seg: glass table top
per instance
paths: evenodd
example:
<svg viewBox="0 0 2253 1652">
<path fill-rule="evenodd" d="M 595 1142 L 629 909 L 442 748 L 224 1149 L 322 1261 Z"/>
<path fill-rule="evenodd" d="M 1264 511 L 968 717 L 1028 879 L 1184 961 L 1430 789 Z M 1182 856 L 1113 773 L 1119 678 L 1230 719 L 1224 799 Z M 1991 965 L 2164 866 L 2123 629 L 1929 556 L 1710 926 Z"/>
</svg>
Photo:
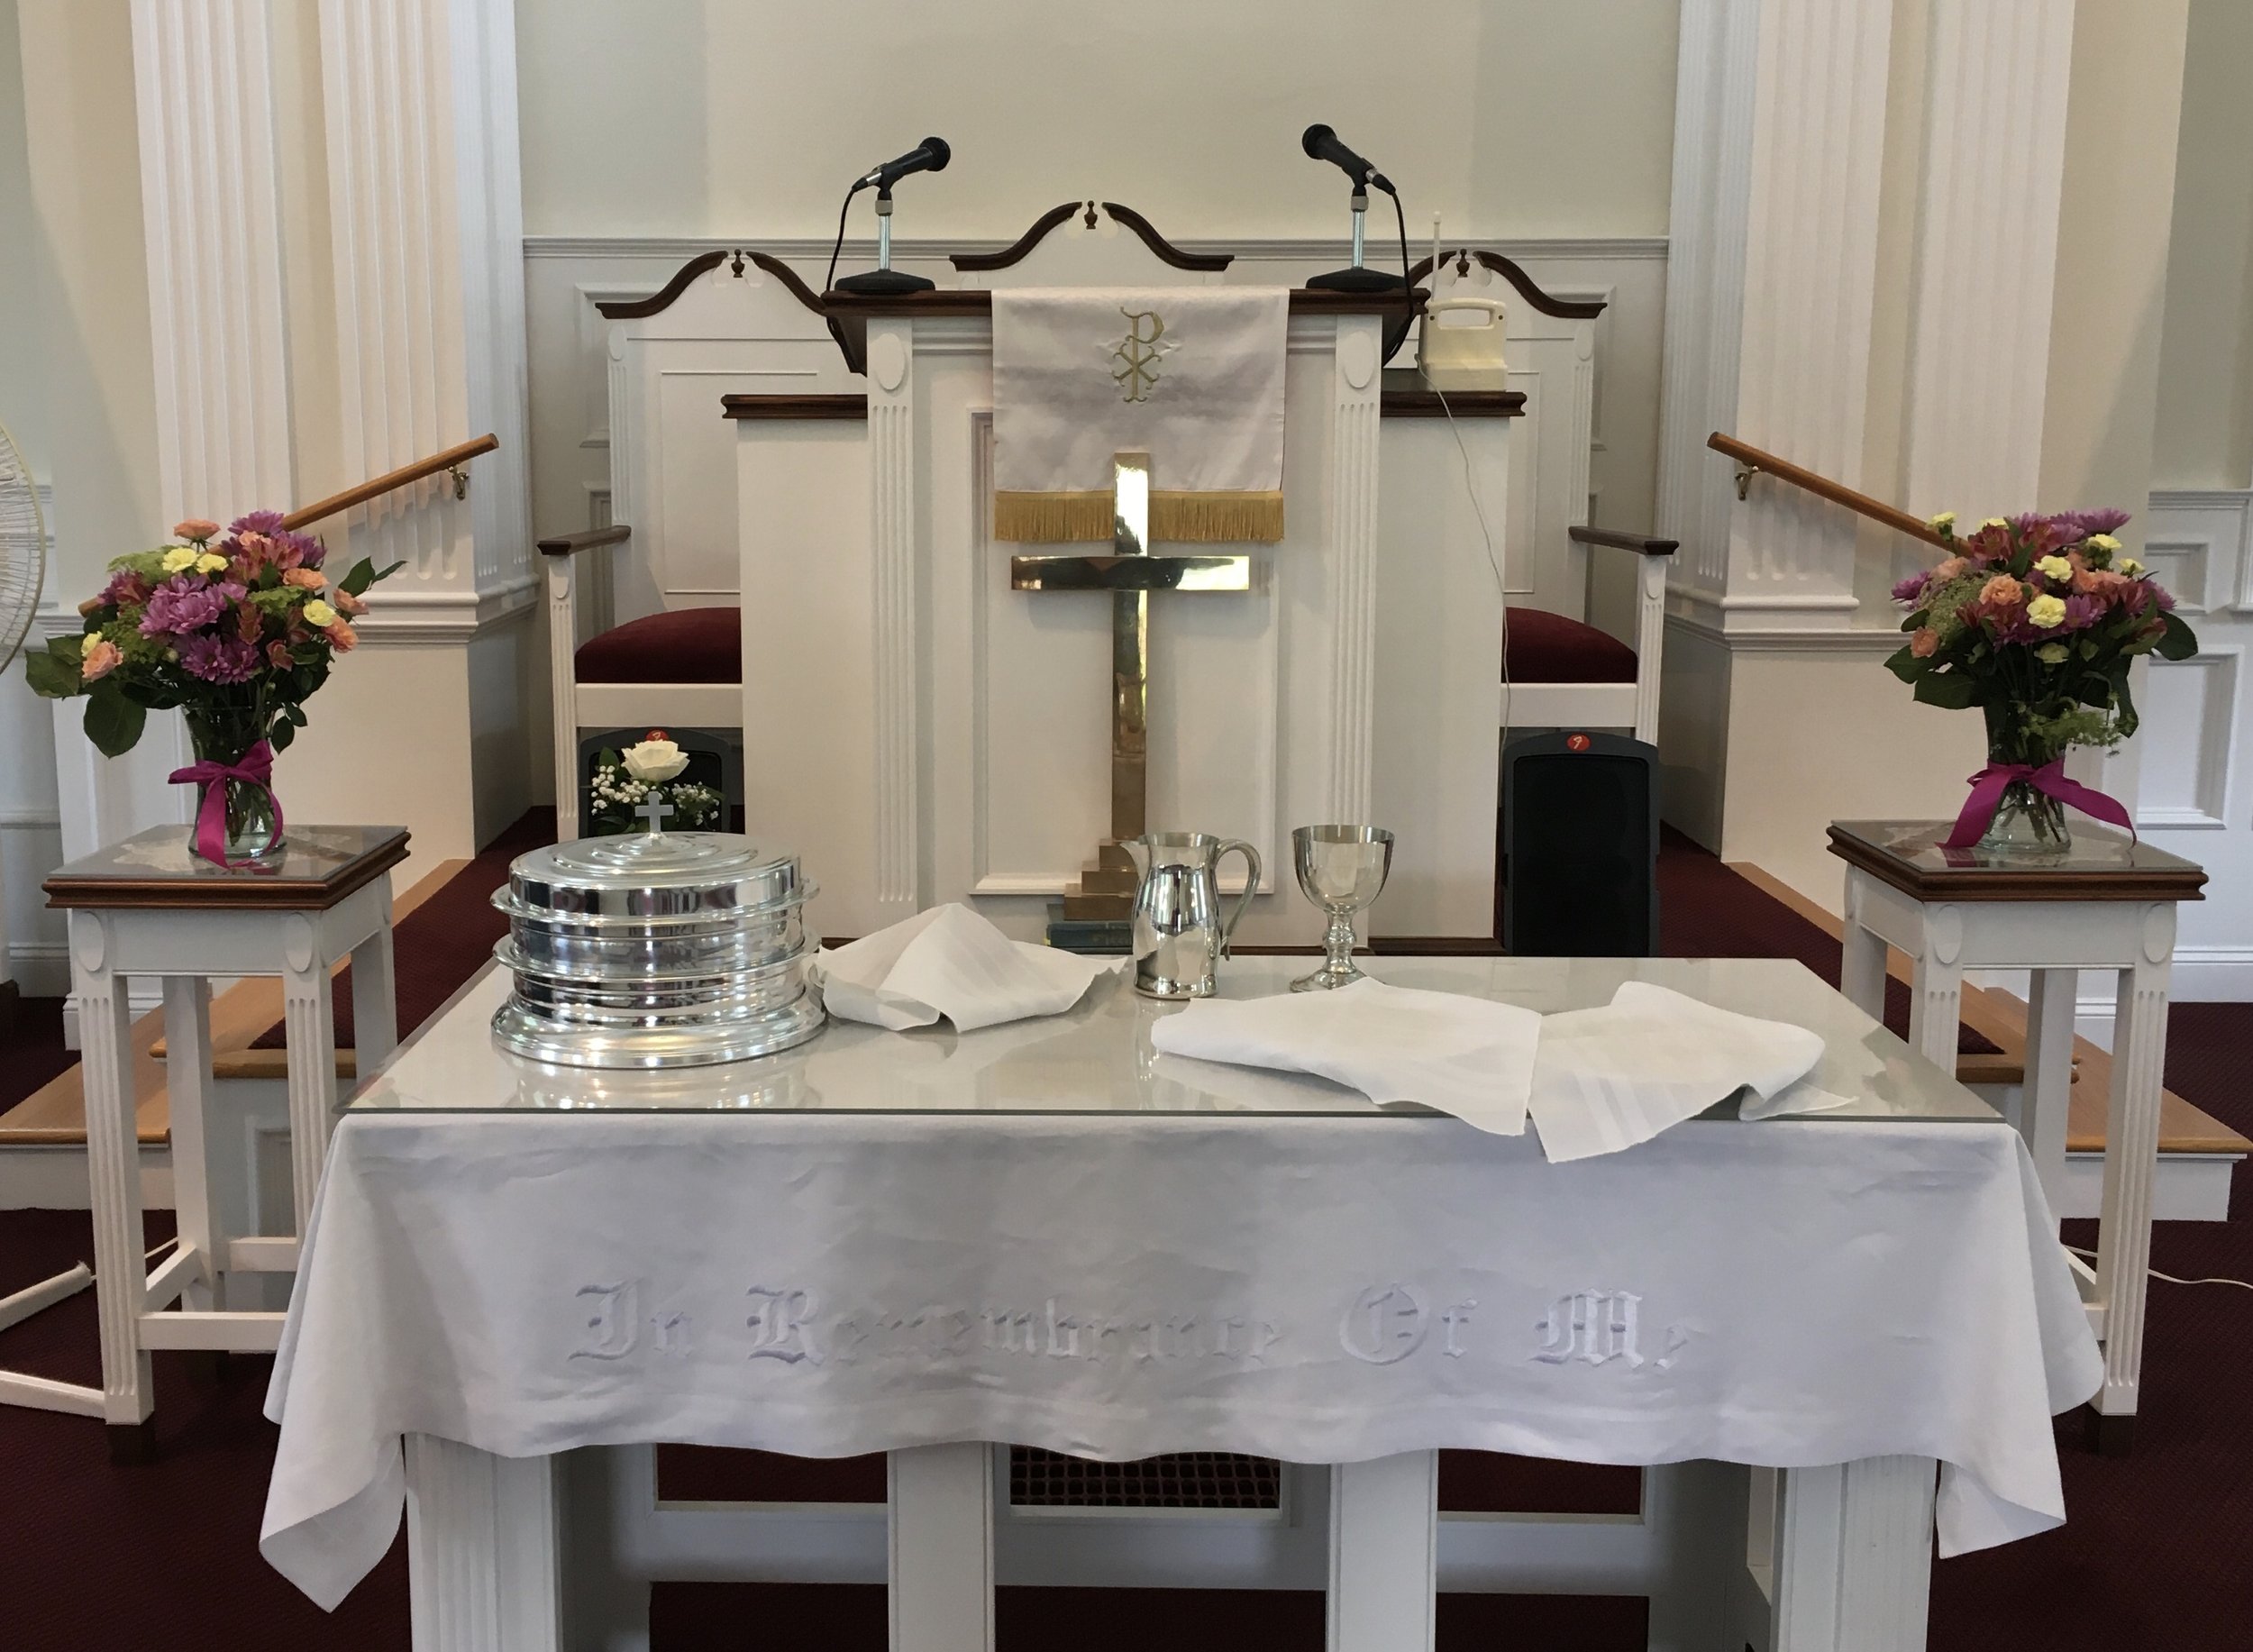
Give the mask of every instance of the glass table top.
<svg viewBox="0 0 2253 1652">
<path fill-rule="evenodd" d="M 1423 1109 L 1377 1109 L 1358 1091 L 1325 1080 L 1155 1053 L 1150 1028 L 1183 1007 L 1137 996 L 1126 972 L 1099 980 L 1071 1012 L 961 1034 L 941 1026 L 902 1033 L 834 1019 L 808 1044 L 758 1060 L 659 1072 L 597 1072 L 539 1063 L 497 1049 L 488 1022 L 510 992 L 509 972 L 494 963 L 476 976 L 351 1097 L 346 1114 L 396 1112 L 636 1111 L 835 1111 L 945 1114 L 1223 1114 L 1433 1118 Z M 1604 1005 L 1626 980 L 1652 981 L 1724 1009 L 1799 1025 L 1822 1036 L 1827 1048 L 1811 1081 L 1851 1102 L 1806 1120 L 1996 1121 L 1998 1114 L 1794 961 L 1393 957 L 1360 960 L 1369 974 L 1394 985 L 1487 996 L 1546 1012 Z M 1222 998 L 1252 999 L 1280 993 L 1308 964 L 1300 956 L 1224 960 L 1219 974 Z M 1733 1097 L 1704 1117 L 1735 1119 Z"/>
<path fill-rule="evenodd" d="M 59 867 L 48 879 L 50 885 L 114 881 L 137 885 L 160 881 L 225 885 L 286 883 L 319 884 L 334 881 L 365 858 L 384 853 L 406 839 L 405 828 L 394 826 L 287 826 L 282 854 L 251 867 L 229 869 L 205 859 L 195 852 L 190 826 L 172 825 L 149 828 Z"/>
</svg>

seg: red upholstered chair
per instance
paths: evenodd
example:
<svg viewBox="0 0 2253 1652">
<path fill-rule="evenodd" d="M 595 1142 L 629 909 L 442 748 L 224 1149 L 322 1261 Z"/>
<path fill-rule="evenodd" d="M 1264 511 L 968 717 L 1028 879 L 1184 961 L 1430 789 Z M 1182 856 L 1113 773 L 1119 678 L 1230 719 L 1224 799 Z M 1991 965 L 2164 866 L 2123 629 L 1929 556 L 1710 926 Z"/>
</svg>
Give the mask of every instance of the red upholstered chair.
<svg viewBox="0 0 2253 1652">
<path fill-rule="evenodd" d="M 1583 544 L 1634 552 L 1639 557 L 1635 647 L 1631 647 L 1596 627 L 1562 615 L 1528 607 L 1512 607 L 1508 611 L 1504 677 L 1510 689 L 1501 715 L 1511 728 L 1597 728 L 1630 730 L 1637 740 L 1656 743 L 1667 560 L 1677 543 L 1579 525 L 1569 530 L 1572 539 Z"/>
<path fill-rule="evenodd" d="M 588 731 L 661 727 L 670 730 L 740 730 L 743 719 L 741 615 L 737 606 L 669 609 L 605 629 L 581 644 L 576 597 L 581 561 L 630 539 L 629 526 L 616 525 L 541 541 L 549 623 L 559 842 L 579 835 L 583 736 Z"/>
</svg>

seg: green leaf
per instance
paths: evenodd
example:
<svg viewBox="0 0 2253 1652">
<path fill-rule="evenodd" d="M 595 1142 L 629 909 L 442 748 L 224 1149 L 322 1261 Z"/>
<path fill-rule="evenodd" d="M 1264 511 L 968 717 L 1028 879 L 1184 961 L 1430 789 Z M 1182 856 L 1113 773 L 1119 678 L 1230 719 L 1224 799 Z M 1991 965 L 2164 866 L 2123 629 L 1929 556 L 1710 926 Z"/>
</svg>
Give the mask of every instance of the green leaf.
<svg viewBox="0 0 2253 1652">
<path fill-rule="evenodd" d="M 351 568 L 338 584 L 338 589 L 354 596 L 361 595 L 372 584 L 388 578 L 406 565 L 404 561 L 397 561 L 380 571 L 374 570 L 371 560 L 363 558 Z"/>
<path fill-rule="evenodd" d="M 67 660 L 50 653 L 28 653 L 24 657 L 25 677 L 33 692 L 44 698 L 58 698 L 74 697 L 84 689 L 79 663 L 75 655 Z"/>
<path fill-rule="evenodd" d="M 1918 658 L 1910 647 L 1904 645 L 1885 659 L 1885 667 L 1902 681 L 1914 682 L 1927 671 L 1927 662 Z"/>
<path fill-rule="evenodd" d="M 146 718 L 146 709 L 125 695 L 113 678 L 103 678 L 88 689 L 88 704 L 84 716 L 84 730 L 90 741 L 106 756 L 116 757 L 131 750 L 140 738 Z"/>
<path fill-rule="evenodd" d="M 2197 652 L 2197 642 L 2192 628 L 2175 614 L 2169 612 L 2163 615 L 2164 627 L 2155 650 L 2162 658 L 2172 662 L 2188 659 Z"/>
<path fill-rule="evenodd" d="M 267 735 L 270 747 L 278 753 L 287 749 L 295 736 L 296 726 L 289 721 L 278 721 Z"/>
<path fill-rule="evenodd" d="M 1913 696 L 1917 701 L 1948 709 L 1966 709 L 1976 703 L 1977 686 L 1974 679 L 1959 672 L 1930 672 L 1916 679 Z"/>
</svg>

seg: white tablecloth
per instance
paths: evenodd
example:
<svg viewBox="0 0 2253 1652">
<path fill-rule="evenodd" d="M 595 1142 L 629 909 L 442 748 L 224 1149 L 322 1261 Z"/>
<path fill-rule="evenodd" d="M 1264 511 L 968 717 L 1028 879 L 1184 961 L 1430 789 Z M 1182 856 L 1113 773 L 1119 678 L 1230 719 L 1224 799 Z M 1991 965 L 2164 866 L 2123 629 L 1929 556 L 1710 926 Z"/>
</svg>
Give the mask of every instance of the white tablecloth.
<svg viewBox="0 0 2253 1652">
<path fill-rule="evenodd" d="M 981 1117 L 706 1115 L 351 1115 L 336 1135 L 268 1401 L 282 1431 L 260 1539 L 265 1556 L 320 1603 L 337 1602 L 385 1553 L 402 1515 L 402 1435 L 429 1433 L 508 1456 L 634 1441 L 687 1441 L 822 1456 L 982 1438 L 1109 1458 L 1224 1447 L 1318 1463 L 1454 1446 L 1637 1465 L 1702 1457 L 1789 1467 L 1911 1453 L 1943 1462 L 1937 1525 L 1944 1555 L 2041 1531 L 2064 1517 L 2049 1419 L 2097 1387 L 2100 1363 L 2020 1139 L 2001 1123 L 1692 1122 L 1624 1154 L 1551 1165 L 1530 1137 L 1497 1137 L 1446 1118 Z"/>
</svg>

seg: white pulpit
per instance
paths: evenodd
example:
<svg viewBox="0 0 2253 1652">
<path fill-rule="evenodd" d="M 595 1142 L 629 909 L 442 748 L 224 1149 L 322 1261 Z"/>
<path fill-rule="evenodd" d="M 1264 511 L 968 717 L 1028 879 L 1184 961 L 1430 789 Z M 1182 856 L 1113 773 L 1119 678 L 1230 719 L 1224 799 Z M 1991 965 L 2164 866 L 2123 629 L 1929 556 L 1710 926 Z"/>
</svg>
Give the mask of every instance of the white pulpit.
<svg viewBox="0 0 2253 1652">
<path fill-rule="evenodd" d="M 813 914 L 825 934 L 862 935 L 940 901 L 966 901 L 1016 935 L 1034 939 L 1108 827 L 1111 606 L 1108 595 L 1012 590 L 1008 545 L 991 539 L 991 295 L 959 288 L 879 299 L 832 297 L 865 376 L 866 418 L 746 419 L 736 424 L 743 587 L 746 809 L 751 832 L 798 851 L 825 890 Z M 1156 595 L 1151 611 L 1149 819 L 1153 829 L 1198 829 L 1251 840 L 1268 869 L 1238 939 L 1313 942 L 1321 922 L 1292 884 L 1288 831 L 1297 824 L 1352 821 L 1391 827 L 1400 844 L 1390 886 L 1368 919 L 1375 935 L 1489 937 L 1493 908 L 1501 595 L 1485 559 L 1379 533 L 1379 421 L 1383 393 L 1382 300 L 1302 289 L 1291 297 L 1286 389 L 1285 538 L 1239 547 L 1254 561 L 1248 592 Z M 1506 421 L 1481 421 L 1484 509 L 1505 521 Z"/>
</svg>

